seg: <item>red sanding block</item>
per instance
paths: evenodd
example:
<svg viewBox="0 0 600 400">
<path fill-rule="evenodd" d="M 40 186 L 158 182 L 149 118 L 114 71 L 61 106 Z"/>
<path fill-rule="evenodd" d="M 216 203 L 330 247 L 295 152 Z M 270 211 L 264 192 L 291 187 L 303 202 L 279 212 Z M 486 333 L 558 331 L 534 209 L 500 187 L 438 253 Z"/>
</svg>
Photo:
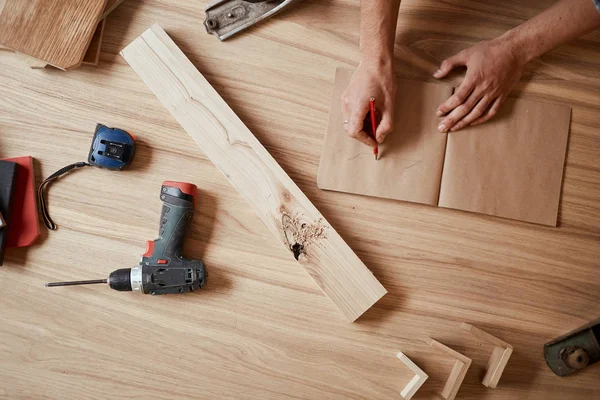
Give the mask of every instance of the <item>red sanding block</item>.
<svg viewBox="0 0 600 400">
<path fill-rule="evenodd" d="M 4 255 L 8 234 L 8 230 L 11 223 L 11 214 L 14 195 L 16 184 L 16 177 L 18 165 L 14 162 L 0 161 L 0 212 L 2 213 L 7 225 L 4 228 L 0 229 L 0 265 L 3 264 Z"/>
<path fill-rule="evenodd" d="M 11 217 L 10 224 L 4 229 L 8 229 L 8 236 L 6 246 L 8 248 L 29 246 L 33 244 L 40 234 L 39 227 L 37 205 L 35 191 L 35 184 L 33 158 L 29 156 L 4 159 L 6 161 L 17 163 L 16 183 L 11 210 Z"/>
</svg>

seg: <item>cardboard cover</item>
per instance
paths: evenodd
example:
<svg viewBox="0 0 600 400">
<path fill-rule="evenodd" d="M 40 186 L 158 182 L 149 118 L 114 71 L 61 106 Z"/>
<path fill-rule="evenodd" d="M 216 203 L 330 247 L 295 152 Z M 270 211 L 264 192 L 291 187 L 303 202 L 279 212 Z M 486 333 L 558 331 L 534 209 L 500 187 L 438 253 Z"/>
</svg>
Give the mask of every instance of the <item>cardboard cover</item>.
<svg viewBox="0 0 600 400">
<path fill-rule="evenodd" d="M 379 151 L 380 159 L 376 161 L 370 148 L 348 136 L 344 128 L 344 119 L 340 105 L 340 98 L 352 75 L 351 69 L 337 68 L 329 122 L 322 153 L 318 176 L 318 187 L 324 189 L 408 201 L 486 214 L 548 225 L 556 226 L 570 121 L 571 109 L 561 105 L 524 100 L 508 99 L 496 117 L 487 123 L 445 135 L 436 130 L 441 119 L 435 116 L 435 109 L 452 94 L 452 89 L 443 85 L 399 79 L 395 113 L 394 132 L 390 133 Z"/>
<path fill-rule="evenodd" d="M 399 79 L 395 115 L 395 130 L 387 136 L 386 140 L 379 148 L 379 160 L 375 161 L 372 149 L 357 141 L 349 138 L 344 127 L 344 119 L 340 105 L 340 98 L 351 78 L 352 71 L 345 68 L 337 68 L 327 134 L 325 139 L 317 181 L 319 188 L 379 197 L 436 205 L 438 201 L 443 162 L 447 135 L 438 132 L 436 128 L 439 121 L 431 111 L 452 94 L 452 88 L 435 84 Z"/>
<path fill-rule="evenodd" d="M 486 214 L 552 226 L 556 226 L 571 113 L 571 109 L 561 105 L 509 98 L 501 107 L 498 114 L 486 123 L 449 134 L 442 179 L 439 206 Z"/>
</svg>

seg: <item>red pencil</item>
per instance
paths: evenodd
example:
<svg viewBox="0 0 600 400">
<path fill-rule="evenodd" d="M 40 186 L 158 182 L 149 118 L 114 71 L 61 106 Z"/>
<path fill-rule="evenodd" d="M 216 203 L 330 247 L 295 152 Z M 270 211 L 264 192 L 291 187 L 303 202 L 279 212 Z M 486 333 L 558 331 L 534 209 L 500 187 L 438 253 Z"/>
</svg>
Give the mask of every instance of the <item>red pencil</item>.
<svg viewBox="0 0 600 400">
<path fill-rule="evenodd" d="M 373 135 L 373 139 L 377 140 L 376 139 L 377 121 L 376 115 L 375 100 L 375 97 L 371 97 L 369 103 L 370 114 L 372 131 Z M 375 155 L 375 159 L 378 160 L 378 143 L 375 148 L 373 150 L 373 154 Z"/>
</svg>

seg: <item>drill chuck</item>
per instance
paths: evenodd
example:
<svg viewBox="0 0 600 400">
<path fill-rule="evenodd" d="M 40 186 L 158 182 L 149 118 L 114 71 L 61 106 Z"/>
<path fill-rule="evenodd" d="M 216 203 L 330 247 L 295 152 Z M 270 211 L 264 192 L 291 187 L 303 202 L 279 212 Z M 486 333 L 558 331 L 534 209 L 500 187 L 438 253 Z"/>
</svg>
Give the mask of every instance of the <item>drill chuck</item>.
<svg viewBox="0 0 600 400">
<path fill-rule="evenodd" d="M 131 268 L 126 268 L 122 269 L 119 269 L 112 272 L 109 276 L 108 280 L 108 284 L 110 288 L 118 291 L 132 291 Z"/>
</svg>

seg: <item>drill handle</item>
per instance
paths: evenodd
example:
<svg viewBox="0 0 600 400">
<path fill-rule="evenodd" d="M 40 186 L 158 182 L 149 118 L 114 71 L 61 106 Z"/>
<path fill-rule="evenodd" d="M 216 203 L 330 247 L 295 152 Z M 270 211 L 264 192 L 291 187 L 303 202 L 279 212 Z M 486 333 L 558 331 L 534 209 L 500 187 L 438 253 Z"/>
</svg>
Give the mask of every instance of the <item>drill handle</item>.
<svg viewBox="0 0 600 400">
<path fill-rule="evenodd" d="M 183 246 L 191 224 L 195 206 L 195 198 L 197 191 L 197 187 L 193 184 L 181 182 L 165 181 L 161 188 L 160 198 L 163 203 L 159 225 L 159 236 L 156 240 L 147 242 L 147 246 L 146 253 L 143 254 L 142 262 L 148 265 L 169 265 L 174 258 L 179 259 L 183 258 Z"/>
</svg>

